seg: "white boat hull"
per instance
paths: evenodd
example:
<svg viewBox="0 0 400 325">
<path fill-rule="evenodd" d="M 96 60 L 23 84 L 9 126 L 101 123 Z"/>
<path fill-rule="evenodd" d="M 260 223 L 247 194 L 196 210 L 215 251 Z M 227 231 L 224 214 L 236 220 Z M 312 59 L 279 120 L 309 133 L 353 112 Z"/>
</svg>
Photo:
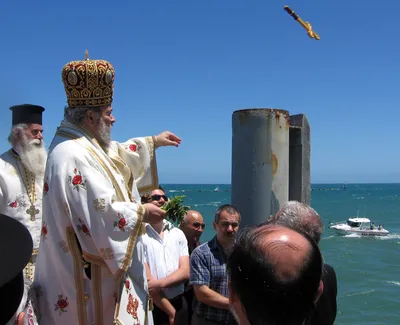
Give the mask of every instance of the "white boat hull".
<svg viewBox="0 0 400 325">
<path fill-rule="evenodd" d="M 370 230 L 372 229 L 360 229 L 348 227 L 347 225 L 334 225 L 329 227 L 332 229 L 336 231 L 337 233 L 342 235 L 355 234 L 362 236 L 369 236 L 367 237 L 376 236 L 387 236 L 390 232 L 382 228 L 381 230 L 376 229 Z"/>
</svg>

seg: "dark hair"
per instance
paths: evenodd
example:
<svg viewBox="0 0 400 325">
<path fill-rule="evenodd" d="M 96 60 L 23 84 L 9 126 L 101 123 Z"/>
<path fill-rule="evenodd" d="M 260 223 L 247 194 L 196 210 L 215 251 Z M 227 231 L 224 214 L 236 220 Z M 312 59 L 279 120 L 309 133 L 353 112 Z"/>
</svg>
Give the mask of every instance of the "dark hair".
<svg viewBox="0 0 400 325">
<path fill-rule="evenodd" d="M 228 204 L 224 204 L 217 209 L 214 216 L 214 220 L 217 224 L 219 221 L 221 213 L 225 211 L 230 214 L 232 215 L 234 214 L 238 214 L 239 218 L 239 222 L 240 221 L 241 216 L 239 211 L 232 205 Z"/>
<path fill-rule="evenodd" d="M 277 226 L 265 225 L 253 228 L 245 228 L 239 235 L 232 252 L 229 257 L 227 265 L 232 289 L 238 296 L 245 310 L 248 319 L 251 325 L 259 325 L 263 324 L 274 325 L 301 324 L 311 313 L 315 307 L 314 303 L 318 290 L 322 274 L 323 260 L 318 246 L 311 237 L 304 233 L 300 233 L 312 244 L 309 254 L 295 275 L 288 279 L 282 279 L 276 271 L 276 267 L 269 258 L 271 249 L 265 246 L 265 236 L 277 229 Z"/>
<path fill-rule="evenodd" d="M 155 189 L 154 189 L 149 193 L 145 193 L 141 198 L 141 202 L 142 204 L 149 203 L 151 200 L 151 195 L 150 195 L 152 191 L 156 190 L 160 190 L 164 192 L 165 193 L 166 193 L 164 189 L 163 189 L 160 184 L 159 187 Z"/>
</svg>

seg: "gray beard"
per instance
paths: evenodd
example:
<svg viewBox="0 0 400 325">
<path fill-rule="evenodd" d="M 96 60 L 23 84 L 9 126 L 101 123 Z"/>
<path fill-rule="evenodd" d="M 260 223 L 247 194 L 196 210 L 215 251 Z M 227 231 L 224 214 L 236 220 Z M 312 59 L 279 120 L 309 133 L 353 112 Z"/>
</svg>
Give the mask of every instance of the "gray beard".
<svg viewBox="0 0 400 325">
<path fill-rule="evenodd" d="M 23 139 L 23 141 L 15 147 L 15 149 L 19 155 L 19 156 L 24 167 L 34 174 L 38 178 L 42 178 L 44 177 L 46 161 L 47 159 L 47 154 L 46 150 L 44 146 L 44 142 L 36 139 L 33 140 Z"/>
<path fill-rule="evenodd" d="M 111 140 L 111 129 L 106 126 L 105 122 L 101 119 L 100 118 L 99 125 L 99 130 L 100 136 L 99 143 L 106 153 L 107 152 L 108 152 L 110 146 Z"/>
</svg>

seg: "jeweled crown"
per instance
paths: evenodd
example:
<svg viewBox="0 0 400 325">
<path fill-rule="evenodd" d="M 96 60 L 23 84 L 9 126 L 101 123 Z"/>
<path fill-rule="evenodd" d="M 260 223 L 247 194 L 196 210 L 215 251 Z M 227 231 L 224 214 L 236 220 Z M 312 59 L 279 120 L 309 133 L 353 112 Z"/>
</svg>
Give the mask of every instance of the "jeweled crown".
<svg viewBox="0 0 400 325">
<path fill-rule="evenodd" d="M 64 66 L 62 72 L 62 78 L 67 98 L 69 108 L 80 107 L 96 107 L 110 105 L 113 99 L 113 92 L 115 71 L 112 65 L 108 61 L 102 60 L 90 60 L 88 57 L 88 53 L 86 50 L 86 60 L 76 61 L 71 61 Z"/>
</svg>

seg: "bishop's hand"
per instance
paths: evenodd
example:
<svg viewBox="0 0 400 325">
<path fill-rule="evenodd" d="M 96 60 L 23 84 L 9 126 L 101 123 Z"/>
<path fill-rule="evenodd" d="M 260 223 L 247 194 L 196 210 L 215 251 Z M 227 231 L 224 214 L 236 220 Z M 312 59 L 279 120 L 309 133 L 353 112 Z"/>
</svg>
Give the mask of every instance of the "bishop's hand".
<svg viewBox="0 0 400 325">
<path fill-rule="evenodd" d="M 172 133 L 168 131 L 165 131 L 154 137 L 155 139 L 155 143 L 156 147 L 169 146 L 173 146 L 178 147 L 181 142 L 181 140 L 179 137 Z"/>
</svg>

